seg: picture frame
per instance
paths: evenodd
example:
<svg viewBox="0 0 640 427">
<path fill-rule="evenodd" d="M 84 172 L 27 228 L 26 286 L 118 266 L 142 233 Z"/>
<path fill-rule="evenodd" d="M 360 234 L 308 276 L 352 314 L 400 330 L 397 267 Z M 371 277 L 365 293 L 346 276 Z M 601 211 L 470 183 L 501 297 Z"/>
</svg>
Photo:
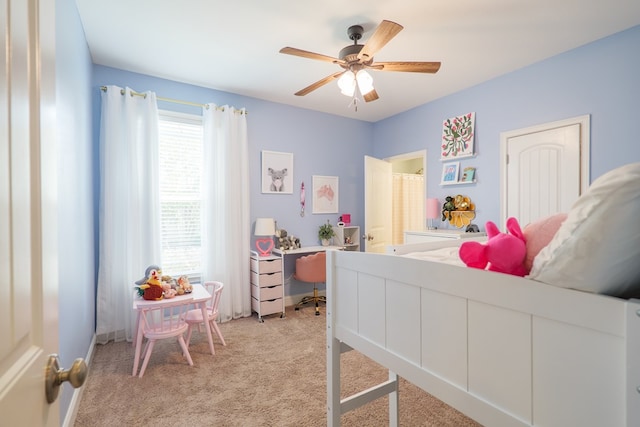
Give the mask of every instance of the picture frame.
<svg viewBox="0 0 640 427">
<path fill-rule="evenodd" d="M 476 169 L 477 168 L 473 167 L 468 166 L 470 167 L 465 167 L 462 171 L 462 177 L 460 182 L 465 182 L 470 183 L 475 182 L 475 177 Z"/>
<path fill-rule="evenodd" d="M 454 117 L 447 119 L 443 122 L 443 128 L 441 142 L 441 161 L 445 161 L 474 156 L 475 117 L 475 113 L 471 112 L 463 115 Z"/>
<path fill-rule="evenodd" d="M 263 194 L 293 194 L 294 186 L 293 154 L 291 153 L 268 151 L 262 150 L 262 171 L 261 188 Z"/>
<path fill-rule="evenodd" d="M 443 164 L 442 174 L 441 181 L 441 185 L 455 184 L 458 183 L 459 172 L 460 166 L 460 162 L 451 162 Z"/>
<path fill-rule="evenodd" d="M 314 175 L 312 178 L 312 214 L 334 214 L 339 212 L 339 178 L 336 176 L 318 176 Z"/>
</svg>

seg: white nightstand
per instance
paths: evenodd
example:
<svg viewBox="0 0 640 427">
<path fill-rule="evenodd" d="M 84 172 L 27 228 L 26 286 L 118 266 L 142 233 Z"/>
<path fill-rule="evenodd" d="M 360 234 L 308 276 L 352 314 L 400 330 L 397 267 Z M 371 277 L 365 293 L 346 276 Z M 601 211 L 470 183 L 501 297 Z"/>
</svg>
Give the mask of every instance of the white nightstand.
<svg viewBox="0 0 640 427">
<path fill-rule="evenodd" d="M 487 236 L 485 232 L 466 232 L 463 230 L 439 229 L 434 229 L 432 230 L 410 231 L 404 231 L 404 243 L 407 244 L 413 243 L 432 242 L 454 239 L 454 240 L 467 238 Z"/>
</svg>

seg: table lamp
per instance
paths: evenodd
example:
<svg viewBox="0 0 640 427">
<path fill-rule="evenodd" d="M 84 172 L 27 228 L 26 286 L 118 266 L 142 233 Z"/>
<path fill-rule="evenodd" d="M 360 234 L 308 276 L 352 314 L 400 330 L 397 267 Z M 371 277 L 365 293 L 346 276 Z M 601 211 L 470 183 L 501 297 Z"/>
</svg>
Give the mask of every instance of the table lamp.
<svg viewBox="0 0 640 427">
<path fill-rule="evenodd" d="M 275 222 L 273 218 L 258 218 L 256 219 L 254 235 L 257 236 L 269 236 L 265 237 L 256 239 L 256 247 L 260 256 L 269 256 L 274 246 L 273 237 L 271 236 L 275 235 Z"/>
<path fill-rule="evenodd" d="M 433 220 L 439 218 L 440 214 L 440 206 L 439 202 L 437 198 L 428 198 L 426 202 L 426 216 L 428 220 L 428 229 L 432 230 L 438 228 L 433 226 Z"/>
</svg>

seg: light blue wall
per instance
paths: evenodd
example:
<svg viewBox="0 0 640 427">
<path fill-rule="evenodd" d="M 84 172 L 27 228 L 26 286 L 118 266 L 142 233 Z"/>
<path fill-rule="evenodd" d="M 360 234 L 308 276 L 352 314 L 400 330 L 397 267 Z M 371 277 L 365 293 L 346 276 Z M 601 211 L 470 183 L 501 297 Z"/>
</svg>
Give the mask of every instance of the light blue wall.
<svg viewBox="0 0 640 427">
<path fill-rule="evenodd" d="M 486 220 L 500 222 L 499 163 L 500 133 L 516 129 L 583 115 L 591 115 L 591 181 L 606 172 L 623 164 L 640 161 L 640 139 L 637 135 L 637 123 L 640 116 L 640 86 L 637 81 L 640 68 L 640 25 L 636 27 L 430 103 L 374 124 L 374 156 L 381 158 L 426 148 L 428 152 L 427 194 L 443 200 L 446 195 L 467 194 L 477 205 L 477 223 L 483 230 Z M 476 112 L 476 158 L 461 160 L 461 166 L 477 166 L 478 184 L 443 188 L 439 185 L 442 167 L 439 157 L 439 146 L 443 120 L 469 112 Z"/>
<path fill-rule="evenodd" d="M 93 201 L 93 181 L 96 177 L 93 162 L 93 151 L 90 84 L 91 62 L 74 0 L 56 0 L 56 97 L 58 132 L 58 175 L 59 287 L 59 354 L 62 366 L 68 369 L 76 358 L 86 356 L 95 330 L 95 271 L 94 254 L 96 249 Z M 66 414 L 72 397 L 73 389 L 65 383 L 58 398 L 61 406 L 61 424 Z"/>
<path fill-rule="evenodd" d="M 248 135 L 249 147 L 251 217 L 252 225 L 256 217 L 274 217 L 278 222 L 278 226 L 299 237 L 304 246 L 318 245 L 317 227 L 328 219 L 335 223 L 340 215 L 312 214 L 311 197 L 311 181 L 313 175 L 339 176 L 339 203 L 340 213 L 351 213 L 353 224 L 362 223 L 363 183 L 363 171 L 364 155 L 371 152 L 372 125 L 368 123 L 233 94 L 96 65 L 93 70 L 94 122 L 99 123 L 100 98 L 99 86 L 106 85 L 128 86 L 137 91 L 154 91 L 160 97 L 221 105 L 231 105 L 237 108 L 246 108 L 248 112 Z M 294 163 L 294 194 L 261 194 L 261 154 L 262 150 L 293 153 Z M 200 108 L 159 101 L 159 108 L 196 114 L 200 114 Z M 307 191 L 307 207 L 305 216 L 300 218 L 299 189 L 303 180 Z"/>
</svg>

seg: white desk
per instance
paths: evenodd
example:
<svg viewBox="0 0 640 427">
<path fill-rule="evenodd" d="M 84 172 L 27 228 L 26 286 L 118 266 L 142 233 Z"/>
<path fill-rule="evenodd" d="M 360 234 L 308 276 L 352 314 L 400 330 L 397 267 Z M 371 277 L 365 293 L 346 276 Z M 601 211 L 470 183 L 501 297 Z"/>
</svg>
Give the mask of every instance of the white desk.
<svg viewBox="0 0 640 427">
<path fill-rule="evenodd" d="M 135 360 L 139 360 L 143 335 L 140 330 L 141 322 L 142 309 L 150 307 L 155 307 L 165 305 L 177 301 L 181 301 L 185 304 L 193 304 L 200 307 L 204 319 L 208 318 L 206 303 L 212 298 L 211 294 L 200 284 L 194 284 L 192 287 L 192 293 L 180 295 L 170 299 L 154 300 L 145 300 L 141 297 L 135 297 L 133 303 L 133 309 L 137 311 L 135 332 L 134 332 Z M 205 328 L 208 337 L 211 354 L 215 355 L 212 332 L 209 323 L 205 321 Z M 136 375 L 137 364 L 134 360 L 134 368 L 133 375 Z"/>
<path fill-rule="evenodd" d="M 286 275 L 287 271 L 286 266 L 286 261 L 287 257 L 293 255 L 297 255 L 293 258 L 298 258 L 299 255 L 311 254 L 313 253 L 330 251 L 335 250 L 343 250 L 346 248 L 343 246 L 333 246 L 310 246 L 289 250 L 283 251 L 279 249 L 273 249 L 272 252 L 273 254 L 282 258 L 282 281 L 284 286 L 286 279 Z M 295 259 L 289 261 L 295 262 Z"/>
</svg>

